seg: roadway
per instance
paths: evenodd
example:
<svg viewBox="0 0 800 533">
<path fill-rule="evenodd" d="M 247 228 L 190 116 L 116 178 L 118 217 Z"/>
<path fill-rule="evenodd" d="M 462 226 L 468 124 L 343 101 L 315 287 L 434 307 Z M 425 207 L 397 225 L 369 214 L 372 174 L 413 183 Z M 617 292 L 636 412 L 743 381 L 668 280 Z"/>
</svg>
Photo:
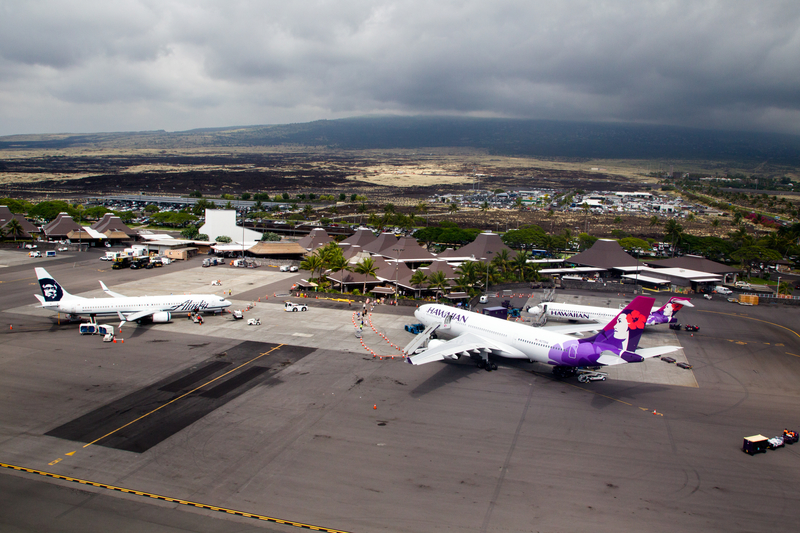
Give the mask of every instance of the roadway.
<svg viewBox="0 0 800 533">
<path fill-rule="evenodd" d="M 412 321 L 411 309 L 378 306 L 364 329 L 363 346 L 353 333 L 353 306 L 309 299 L 308 313 L 283 313 L 278 297 L 296 277 L 269 269 L 200 268 L 197 260 L 153 270 L 112 272 L 88 252 L 79 257 L 26 261 L 0 269 L 0 463 L 67 478 L 0 468 L 0 491 L 6 504 L 0 512 L 0 530 L 58 531 L 79 525 L 85 530 L 188 531 L 292 531 L 303 525 L 348 531 L 675 531 L 763 530 L 784 527 L 800 518 L 800 500 L 789 484 L 797 473 L 799 445 L 751 457 L 739 451 L 743 436 L 800 427 L 797 412 L 800 347 L 798 309 L 786 307 L 742 307 L 720 300 L 695 300 L 697 308 L 681 310 L 680 321 L 700 325 L 700 332 L 673 334 L 693 368 L 694 387 L 616 378 L 589 384 L 554 380 L 544 366 L 502 361 L 497 372 L 484 372 L 467 362 L 410 366 L 395 354 L 410 338 L 401 326 Z M 119 344 L 78 336 L 75 325 L 59 325 L 35 307 L 33 265 L 43 265 L 72 293 L 99 295 L 97 278 L 124 294 L 153 293 L 182 283 L 197 293 L 211 276 L 224 280 L 220 290 L 232 290 L 235 308 L 263 298 L 245 315 L 262 317 L 262 326 L 249 326 L 228 316 L 210 317 L 202 327 L 185 320 L 130 329 Z M 268 517 L 295 522 L 293 526 L 264 522 Z M 578 291 L 558 294 L 589 298 L 598 296 Z"/>
</svg>

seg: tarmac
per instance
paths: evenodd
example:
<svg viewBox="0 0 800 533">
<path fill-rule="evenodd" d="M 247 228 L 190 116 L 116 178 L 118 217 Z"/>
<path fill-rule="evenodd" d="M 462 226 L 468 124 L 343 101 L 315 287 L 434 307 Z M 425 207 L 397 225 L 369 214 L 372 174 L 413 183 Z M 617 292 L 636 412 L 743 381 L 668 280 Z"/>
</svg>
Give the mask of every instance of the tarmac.
<svg viewBox="0 0 800 533">
<path fill-rule="evenodd" d="M 0 257 L 0 339 L 0 491 L 6 504 L 0 512 L 0 529 L 12 531 L 119 530 L 152 531 L 288 531 L 310 526 L 325 531 L 753 531 L 784 527 L 800 518 L 800 498 L 790 485 L 798 471 L 797 445 L 751 457 L 741 452 L 742 437 L 758 433 L 771 435 L 800 427 L 797 411 L 800 352 L 797 309 L 786 307 L 741 307 L 722 300 L 694 300 L 695 308 L 682 310 L 679 320 L 701 326 L 697 334 L 648 327 L 639 346 L 680 345 L 679 355 L 695 367 L 687 371 L 658 360 L 608 369 L 609 380 L 584 384 L 554 379 L 546 366 L 498 359 L 499 371 L 485 372 L 468 361 L 414 366 L 405 364 L 399 350 L 413 337 L 402 328 L 413 321 L 413 308 L 377 306 L 357 339 L 353 319 L 360 306 L 306 297 L 308 312 L 284 313 L 282 305 L 291 284 L 302 276 L 267 268 L 199 267 L 199 259 L 144 271 L 112 271 L 91 252 L 50 259 L 19 258 L 6 251 Z M 76 324 L 60 324 L 36 305 L 33 266 L 44 266 L 73 294 L 104 297 L 97 280 L 126 295 L 198 292 L 226 293 L 246 319 L 234 321 L 230 314 L 208 318 L 202 326 L 176 316 L 170 324 L 126 325 L 117 344 L 78 335 Z M 556 300 L 617 307 L 625 298 L 559 290 Z M 261 317 L 262 326 L 247 326 L 246 318 Z M 657 304 L 671 296 L 659 293 Z"/>
</svg>

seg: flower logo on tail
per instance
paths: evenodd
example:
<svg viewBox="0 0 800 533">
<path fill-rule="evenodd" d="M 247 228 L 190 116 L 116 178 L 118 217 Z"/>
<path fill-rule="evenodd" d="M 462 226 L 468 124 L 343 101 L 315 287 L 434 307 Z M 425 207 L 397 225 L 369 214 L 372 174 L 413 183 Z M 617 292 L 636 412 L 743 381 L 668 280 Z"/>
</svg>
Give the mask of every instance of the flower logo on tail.
<svg viewBox="0 0 800 533">
<path fill-rule="evenodd" d="M 629 330 L 644 329 L 646 323 L 647 317 L 643 315 L 637 310 L 634 310 L 630 313 L 626 317 L 628 324 Z"/>
</svg>

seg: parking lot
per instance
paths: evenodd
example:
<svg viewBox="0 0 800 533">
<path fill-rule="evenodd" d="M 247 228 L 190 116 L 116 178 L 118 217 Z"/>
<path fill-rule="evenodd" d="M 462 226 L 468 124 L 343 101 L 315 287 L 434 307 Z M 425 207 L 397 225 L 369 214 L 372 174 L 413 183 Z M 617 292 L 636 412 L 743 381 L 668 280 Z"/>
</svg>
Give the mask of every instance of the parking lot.
<svg viewBox="0 0 800 533">
<path fill-rule="evenodd" d="M 797 411 L 800 353 L 798 310 L 790 307 L 742 307 L 720 299 L 695 299 L 696 308 L 681 310 L 680 321 L 699 325 L 698 333 L 648 328 L 641 346 L 680 343 L 678 357 L 695 367 L 687 371 L 659 360 L 609 369 L 608 381 L 582 384 L 573 379 L 555 380 L 545 366 L 498 359 L 500 370 L 486 373 L 467 361 L 416 366 L 404 364 L 398 349 L 412 338 L 402 327 L 413 321 L 413 308 L 378 306 L 357 339 L 352 315 L 360 307 L 307 298 L 308 312 L 284 313 L 282 295 L 300 275 L 271 269 L 201 268 L 199 259 L 146 271 L 115 271 L 89 253 L 50 259 L 9 258 L 0 255 L 0 326 L 2 408 L 0 412 L 0 463 L 98 484 L 93 486 L 6 468 L 0 470 L 0 485 L 6 502 L 0 523 L 23 530 L 57 531 L 70 524 L 91 524 L 90 530 L 134 523 L 139 531 L 161 531 L 170 528 L 203 531 L 293 530 L 298 524 L 345 531 L 719 531 L 776 529 L 799 518 L 798 496 L 785 485 L 797 470 L 798 445 L 751 457 L 741 452 L 742 437 L 759 433 L 769 436 L 800 427 Z M 260 317 L 260 327 L 226 315 L 208 318 L 202 326 L 177 316 L 168 324 L 125 327 L 119 343 L 77 335 L 77 325 L 59 324 L 36 306 L 34 266 L 45 266 L 71 293 L 102 297 L 98 279 L 127 296 L 181 291 L 224 293 L 247 318 Z M 558 291 L 558 301 L 617 307 L 625 297 Z M 276 517 L 293 525 L 264 521 Z M 138 491 L 125 494 L 108 486 Z"/>
</svg>

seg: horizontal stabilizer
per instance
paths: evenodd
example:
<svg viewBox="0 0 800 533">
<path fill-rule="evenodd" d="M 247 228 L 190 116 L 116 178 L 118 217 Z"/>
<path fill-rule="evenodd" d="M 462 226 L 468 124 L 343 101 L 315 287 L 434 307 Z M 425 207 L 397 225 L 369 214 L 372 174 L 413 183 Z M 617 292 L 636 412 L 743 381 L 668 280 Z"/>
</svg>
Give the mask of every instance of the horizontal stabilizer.
<svg viewBox="0 0 800 533">
<path fill-rule="evenodd" d="M 659 347 L 644 348 L 636 350 L 636 353 L 646 359 L 668 354 L 676 351 L 682 349 L 680 346 L 657 346 Z"/>
</svg>

